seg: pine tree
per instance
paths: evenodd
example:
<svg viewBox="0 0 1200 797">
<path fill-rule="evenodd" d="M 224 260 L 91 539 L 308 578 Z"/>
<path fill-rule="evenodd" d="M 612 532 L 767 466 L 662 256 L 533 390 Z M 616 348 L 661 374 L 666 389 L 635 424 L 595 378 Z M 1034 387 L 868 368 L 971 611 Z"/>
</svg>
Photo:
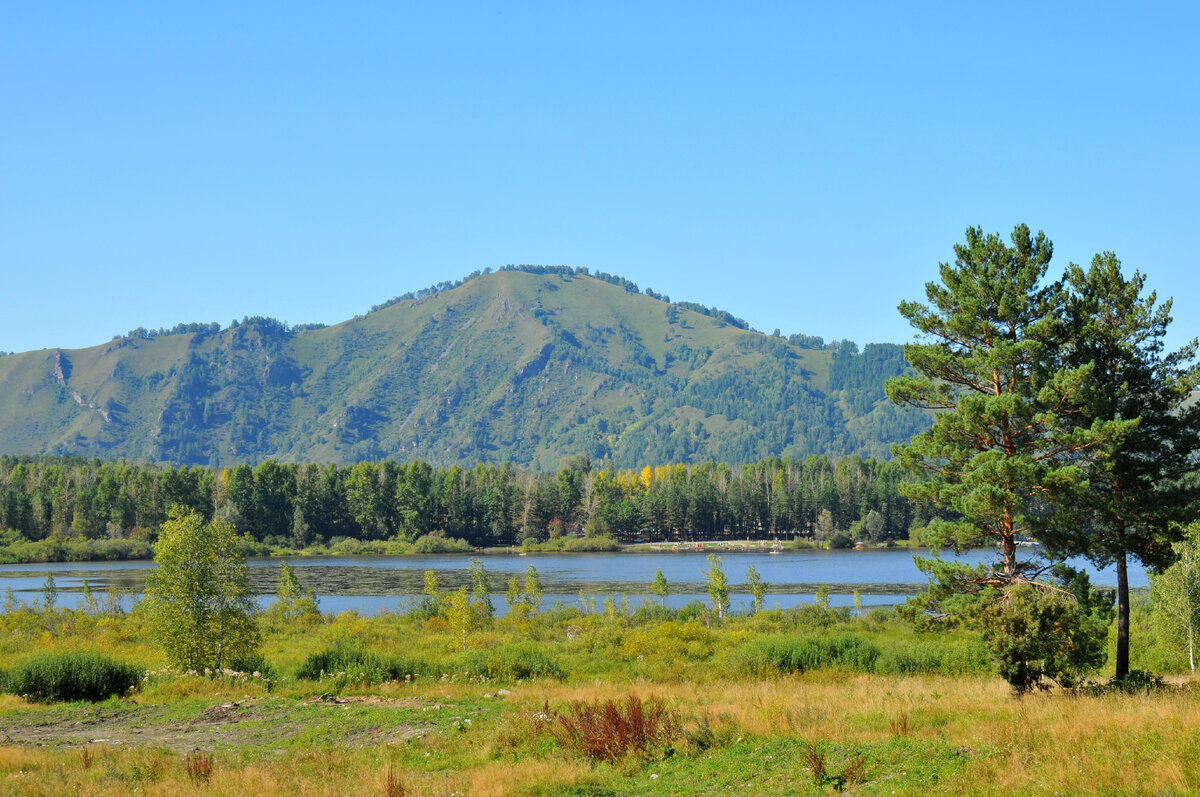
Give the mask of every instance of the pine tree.
<svg viewBox="0 0 1200 797">
<path fill-rule="evenodd" d="M 892 378 L 886 390 L 893 402 L 935 411 L 931 429 L 892 449 L 902 465 L 924 474 L 925 480 L 901 486 L 907 496 L 936 505 L 954 519 L 935 519 L 922 534 L 933 547 L 995 546 L 1000 558 L 996 564 L 973 567 L 932 559 L 917 559 L 917 565 L 931 576 L 930 589 L 910 601 L 902 612 L 919 624 L 963 622 L 980 629 L 999 669 L 1019 693 L 1038 686 L 1044 678 L 1070 684 L 1081 669 L 1094 666 L 1103 656 L 1103 635 L 1096 632 L 1107 616 L 1103 596 L 1096 596 L 1080 573 L 1017 558 L 1017 542 L 1021 537 L 1055 538 L 1052 526 L 1072 497 L 1086 488 L 1087 465 L 1115 445 L 1137 425 L 1136 419 L 1096 419 L 1090 426 L 1079 422 L 1094 364 L 1067 362 L 1061 354 L 1071 341 L 1071 326 L 1064 320 L 1069 296 L 1063 281 L 1045 280 L 1053 246 L 1044 234 L 1018 224 L 1011 236 L 1011 246 L 977 228 L 968 228 L 965 244 L 955 245 L 956 263 L 940 263 L 941 282 L 925 286 L 930 305 L 903 301 L 899 309 L 924 338 L 905 347 L 905 356 L 917 373 Z M 1038 633 L 1013 635 L 1015 627 L 1039 629 Z"/>
<path fill-rule="evenodd" d="M 936 411 L 933 427 L 892 450 L 903 465 L 926 474 L 926 480 L 901 486 L 903 493 L 953 511 L 959 520 L 935 520 L 925 534 L 932 545 L 948 544 L 960 549 L 987 544 L 998 547 L 1001 565 L 972 580 L 1003 586 L 1030 579 L 1035 574 L 1030 565 L 1017 561 L 1016 544 L 1020 536 L 1039 534 L 1049 501 L 1083 480 L 1078 458 L 1090 448 L 1115 439 L 1131 422 L 1114 420 L 1086 428 L 1069 423 L 1083 401 L 1082 389 L 1092 370 L 1090 364 L 1071 368 L 1058 362 L 1057 354 L 1069 333 L 1061 319 L 1067 297 L 1062 282 L 1044 282 L 1053 246 L 1042 232 L 1033 237 L 1026 225 L 1018 225 L 1011 234 L 1012 247 L 974 227 L 966 231 L 966 243 L 955 245 L 956 263 L 940 263 L 941 282 L 925 286 L 930 306 L 915 302 L 901 302 L 900 312 L 925 338 L 904 348 L 906 358 L 917 373 L 893 378 L 887 384 L 887 394 L 894 402 Z"/>
<path fill-rule="evenodd" d="M 1081 428 L 1124 419 L 1136 419 L 1138 424 L 1100 456 L 1087 459 L 1087 487 L 1075 494 L 1068 514 L 1046 541 L 1063 554 L 1083 554 L 1100 567 L 1116 564 L 1118 611 L 1115 678 L 1123 678 L 1129 673 L 1129 626 L 1130 606 L 1127 560 L 1130 556 L 1153 568 L 1163 569 L 1177 557 L 1172 543 L 1179 541 L 1184 526 L 1199 510 L 1184 482 L 1194 467 L 1193 457 L 1200 445 L 1200 405 L 1184 406 L 1200 375 L 1195 359 L 1197 340 L 1172 353 L 1165 353 L 1163 340 L 1170 322 L 1171 300 L 1156 306 L 1156 294 L 1144 295 L 1145 278 L 1139 271 L 1127 280 L 1114 253 L 1108 252 L 1096 255 L 1088 271 L 1073 264 L 1068 268 L 1070 344 L 1062 349 L 1067 367 L 1091 366 L 1091 376 L 1083 389 L 1084 403 L 1071 422 Z"/>
</svg>

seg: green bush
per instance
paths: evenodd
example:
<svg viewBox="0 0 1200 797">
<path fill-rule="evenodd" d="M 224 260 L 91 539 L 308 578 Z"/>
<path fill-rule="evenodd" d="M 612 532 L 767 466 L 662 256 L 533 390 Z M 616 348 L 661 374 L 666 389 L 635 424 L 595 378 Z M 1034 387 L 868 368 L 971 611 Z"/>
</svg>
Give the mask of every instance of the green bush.
<svg viewBox="0 0 1200 797">
<path fill-rule="evenodd" d="M 697 600 L 693 600 L 678 609 L 675 616 L 681 622 L 686 622 L 690 620 L 701 620 L 708 616 L 711 611 L 710 607 L 701 601 Z"/>
<path fill-rule="evenodd" d="M 516 645 L 499 647 L 486 651 L 475 651 L 464 655 L 454 669 L 472 676 L 509 681 L 542 677 L 561 679 L 566 678 L 566 673 L 557 662 L 533 646 L 527 645 Z"/>
<path fill-rule="evenodd" d="M 942 638 L 926 637 L 910 641 L 898 641 L 890 643 L 883 649 L 875 667 L 876 672 L 890 675 L 939 674 L 952 676 L 990 673 L 992 668 L 990 657 L 978 638 L 954 640 Z"/>
<path fill-rule="evenodd" d="M 378 683 L 391 680 L 400 680 L 430 673 L 430 668 L 425 663 L 410 661 L 388 656 L 345 643 L 338 643 L 332 647 L 312 654 L 298 668 L 296 675 L 302 679 L 317 680 L 323 677 L 340 678 L 350 682 Z"/>
<path fill-rule="evenodd" d="M 472 550 L 472 546 L 466 541 L 459 538 L 449 537 L 439 534 L 427 534 L 417 538 L 412 545 L 412 552 L 421 554 L 434 553 L 468 552 Z"/>
<path fill-rule="evenodd" d="M 4 675 L 2 682 L 4 691 L 42 702 L 79 701 L 99 702 L 115 695 L 123 695 L 140 682 L 144 672 L 140 667 L 115 661 L 107 656 L 91 653 L 68 653 L 47 655 L 30 659 L 15 666 Z"/>
<path fill-rule="evenodd" d="M 257 672 L 263 677 L 273 680 L 276 676 L 276 671 L 273 665 L 259 651 L 233 658 L 229 664 L 229 669 L 239 672 L 248 674 Z"/>
<path fill-rule="evenodd" d="M 881 652 L 876 645 L 857 635 L 847 634 L 827 637 L 785 637 L 757 640 L 748 644 L 733 654 L 732 666 L 739 672 L 756 677 L 805 672 L 818 669 L 835 668 L 866 672 L 872 672 Z"/>
</svg>

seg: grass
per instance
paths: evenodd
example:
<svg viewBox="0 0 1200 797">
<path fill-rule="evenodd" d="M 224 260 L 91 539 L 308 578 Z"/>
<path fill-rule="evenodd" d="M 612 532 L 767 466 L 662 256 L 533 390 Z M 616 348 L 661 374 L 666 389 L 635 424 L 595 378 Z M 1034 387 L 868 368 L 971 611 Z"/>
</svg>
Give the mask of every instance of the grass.
<svg viewBox="0 0 1200 797">
<path fill-rule="evenodd" d="M 469 633 L 467 653 L 444 618 L 329 616 L 303 627 L 264 626 L 264 656 L 277 675 L 269 682 L 253 676 L 209 678 L 167 672 L 139 614 L 90 616 L 68 611 L 0 613 L 0 668 L 10 672 L 45 652 L 103 650 L 152 671 L 132 695 L 99 703 L 42 704 L 0 694 L 0 793 L 31 795 L 89 794 L 230 795 L 641 795 L 912 794 L 1100 794 L 1193 793 L 1200 789 L 1200 692 L 1174 675 L 1163 688 L 1054 691 L 1018 698 L 985 667 L 966 672 L 958 665 L 979 653 L 970 635 L 919 636 L 886 612 L 859 618 L 843 613 L 768 612 L 718 623 L 701 613 L 686 621 L 678 613 L 594 614 L 560 608 L 531 618 L 501 619 Z M 327 666 L 423 662 L 413 678 L 394 677 L 411 663 L 372 679 L 301 678 L 323 656 Z M 748 653 L 759 654 L 771 667 L 737 669 Z"/>
</svg>

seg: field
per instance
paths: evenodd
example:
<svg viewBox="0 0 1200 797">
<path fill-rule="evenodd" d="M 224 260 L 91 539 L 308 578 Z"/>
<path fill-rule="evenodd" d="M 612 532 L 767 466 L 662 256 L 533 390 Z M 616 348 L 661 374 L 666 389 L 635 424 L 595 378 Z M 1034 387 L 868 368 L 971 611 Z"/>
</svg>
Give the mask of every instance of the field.
<svg viewBox="0 0 1200 797">
<path fill-rule="evenodd" d="M 464 634 L 428 607 L 408 615 L 266 618 L 259 672 L 214 677 L 168 672 L 139 611 L 122 615 L 17 608 L 0 615 L 0 666 L 7 670 L 46 651 L 99 651 L 150 670 L 140 688 L 100 703 L 43 704 L 0 695 L 0 792 L 9 794 L 420 795 L 1000 794 L 1168 794 L 1200 791 L 1200 692 L 1179 675 L 1168 688 L 1134 692 L 1053 689 L 1019 699 L 994 675 L 979 641 L 967 634 L 918 635 L 887 611 L 875 610 L 862 617 L 818 607 L 717 620 L 697 604 L 674 613 L 648 606 L 630 613 L 612 604 L 591 610 L 567 609 L 491 621 Z M 339 672 L 310 672 L 314 662 L 341 662 Z M 590 710 L 611 699 L 610 721 Z M 659 728 L 647 719 L 659 700 L 663 709 Z M 596 734 L 579 732 L 591 718 Z"/>
</svg>

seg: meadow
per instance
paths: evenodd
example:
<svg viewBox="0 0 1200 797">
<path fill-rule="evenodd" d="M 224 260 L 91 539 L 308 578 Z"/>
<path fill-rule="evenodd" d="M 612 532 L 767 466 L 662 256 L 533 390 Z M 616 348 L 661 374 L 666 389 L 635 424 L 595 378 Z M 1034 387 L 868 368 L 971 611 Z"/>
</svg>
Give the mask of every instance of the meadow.
<svg viewBox="0 0 1200 797">
<path fill-rule="evenodd" d="M 1200 691 L 1182 674 L 1124 690 L 1101 687 L 1048 690 L 1019 698 L 996 676 L 980 639 L 966 632 L 918 634 L 888 609 L 861 613 L 815 605 L 718 619 L 699 602 L 677 610 L 585 601 L 581 606 L 522 612 L 468 627 L 453 627 L 440 602 L 415 603 L 408 612 L 377 616 L 266 613 L 263 617 L 261 655 L 224 674 L 187 674 L 168 670 L 139 606 L 129 613 L 11 606 L 0 616 L 0 668 L 10 675 L 46 654 L 95 652 L 146 672 L 134 690 L 99 702 L 44 703 L 11 694 L 0 696 L 0 792 L 9 794 L 426 795 L 991 794 L 1186 794 L 1200 789 Z M 1142 635 L 1135 667 L 1178 669 L 1180 657 L 1155 638 L 1140 607 L 1134 629 Z"/>
</svg>

